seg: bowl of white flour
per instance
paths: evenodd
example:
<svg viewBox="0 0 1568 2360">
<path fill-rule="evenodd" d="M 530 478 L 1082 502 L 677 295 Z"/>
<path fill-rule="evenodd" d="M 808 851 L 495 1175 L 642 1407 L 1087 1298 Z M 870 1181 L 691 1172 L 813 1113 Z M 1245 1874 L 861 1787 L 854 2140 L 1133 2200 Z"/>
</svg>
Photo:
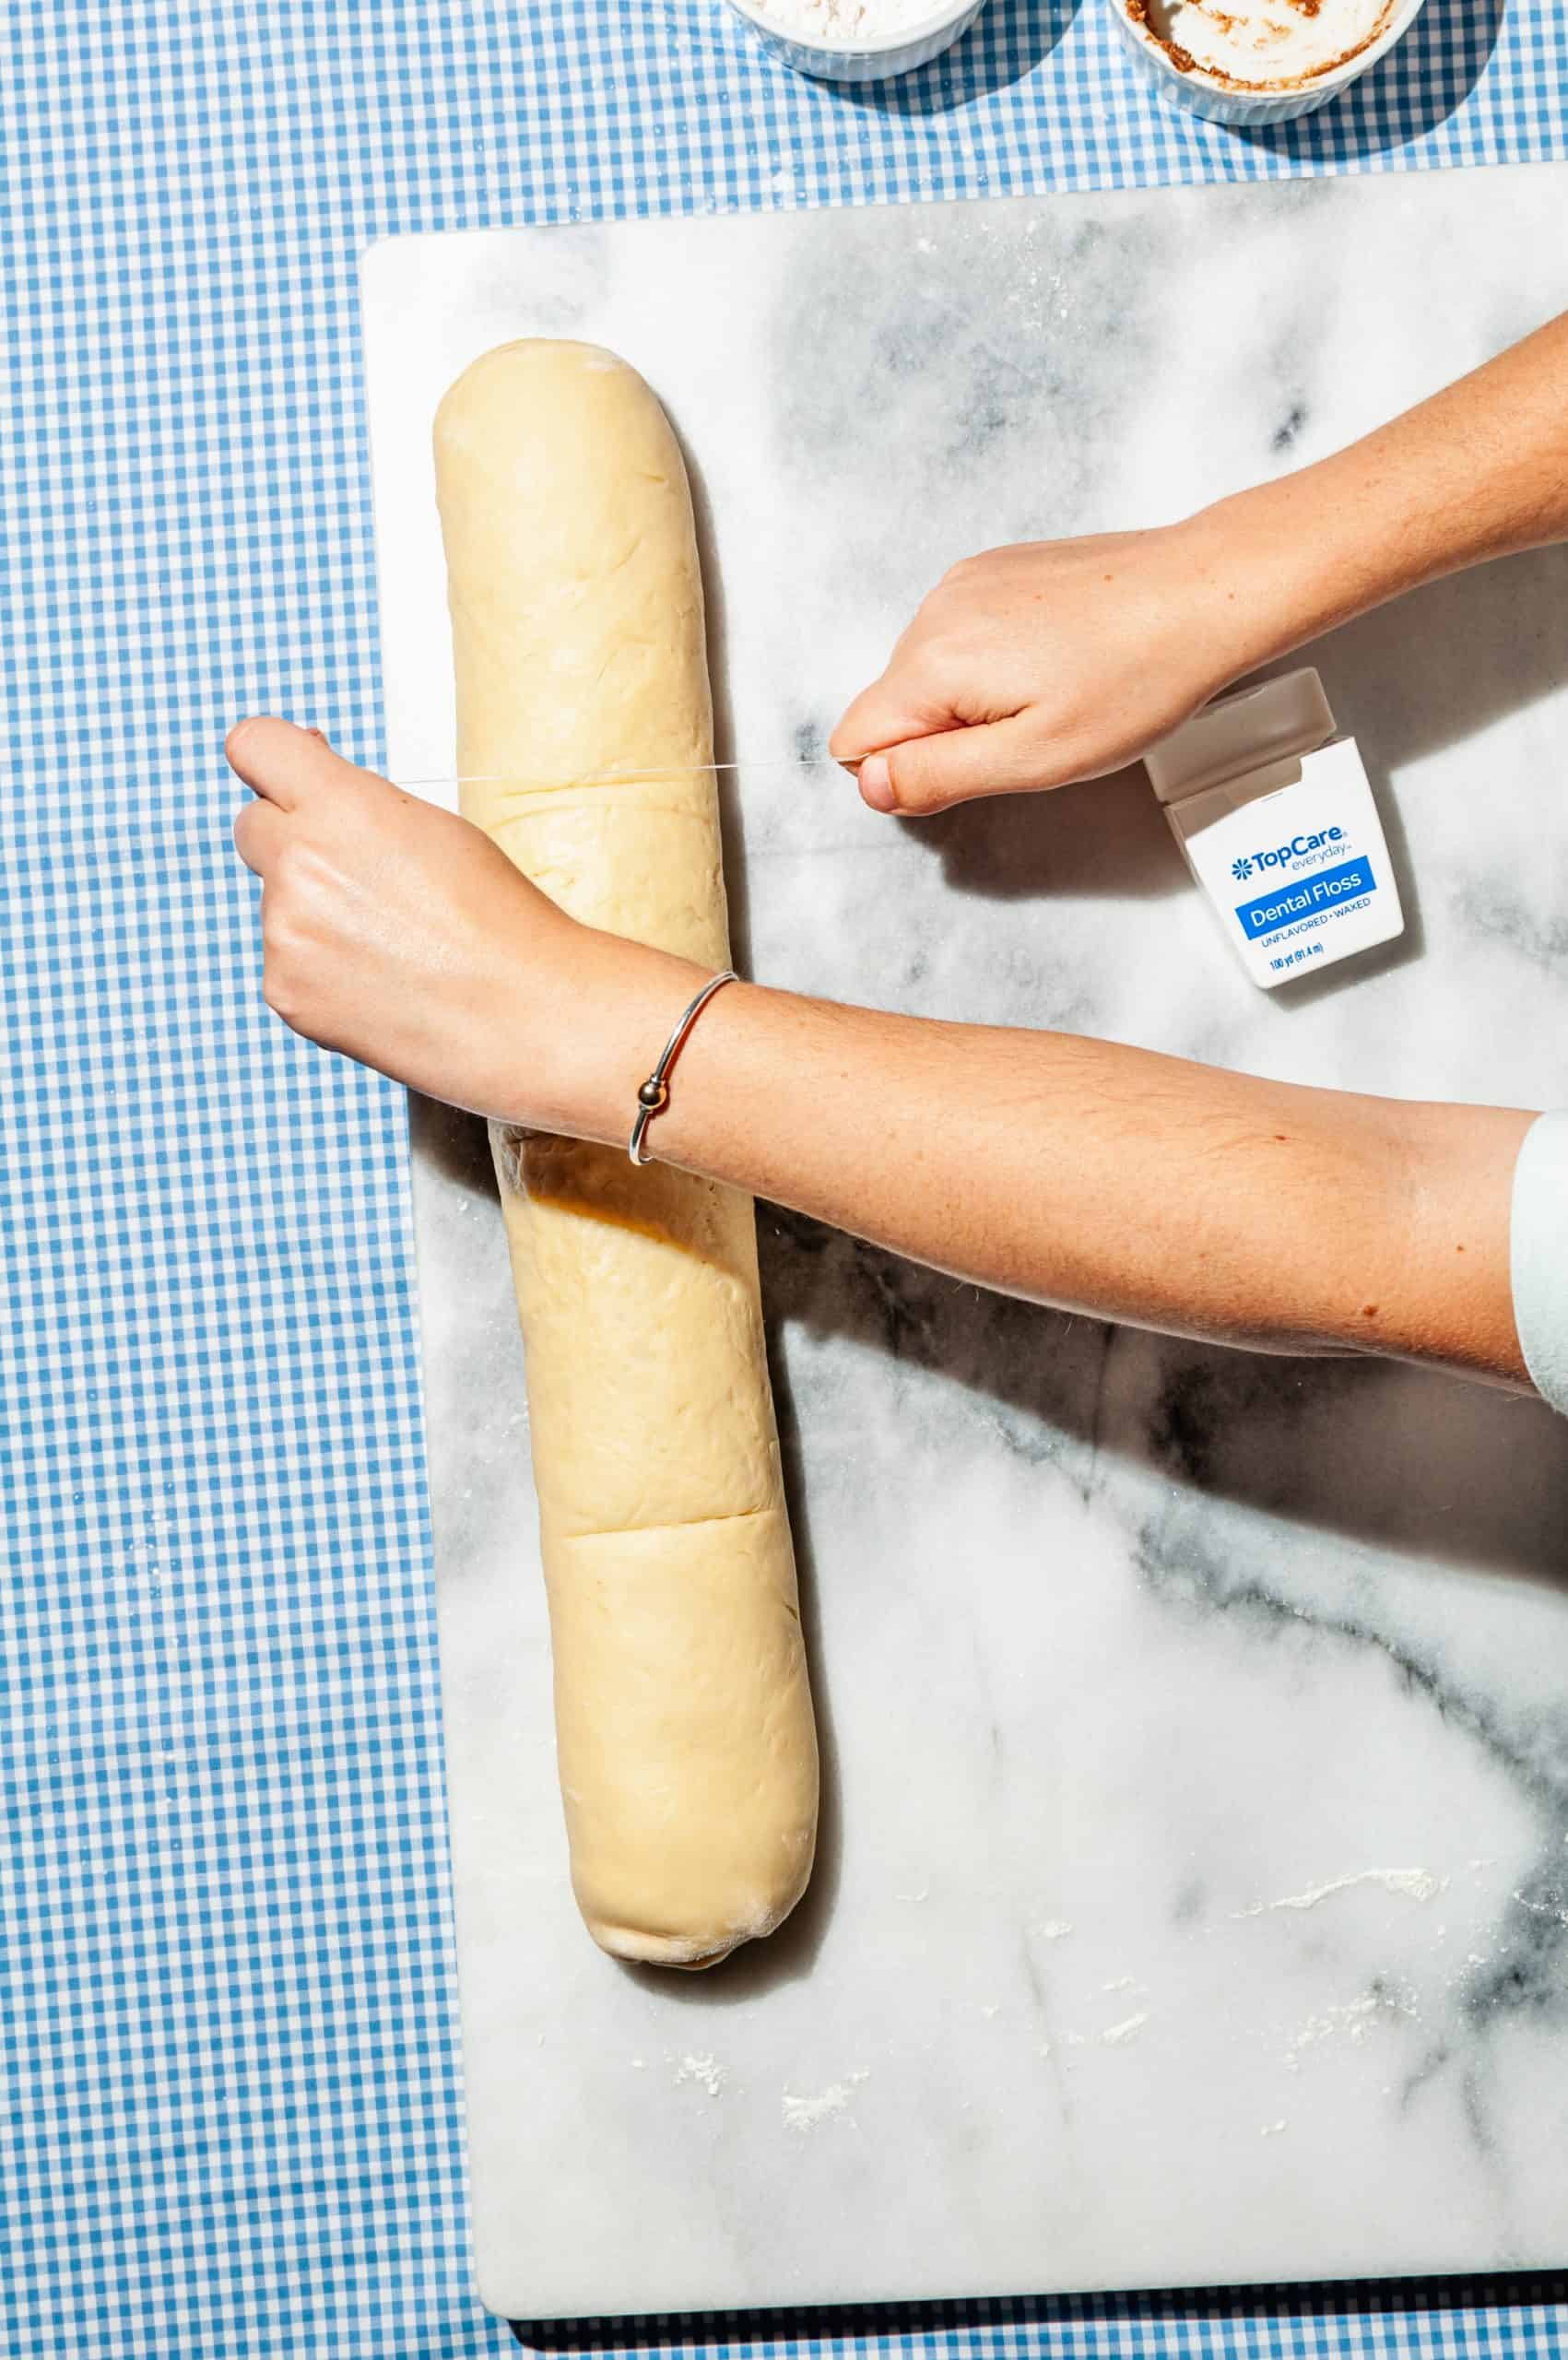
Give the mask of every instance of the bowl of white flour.
<svg viewBox="0 0 1568 2360">
<path fill-rule="evenodd" d="M 732 6 L 776 57 L 797 71 L 821 78 L 848 82 L 877 81 L 911 71 L 943 54 L 973 22 L 984 0 L 947 0 L 947 5 L 934 8 L 931 0 L 728 0 Z"/>
<path fill-rule="evenodd" d="M 1208 118 L 1243 126 L 1286 120 L 1312 112 L 1343 90 L 1386 53 L 1417 16 L 1423 0 L 1108 0 L 1124 36 L 1168 99 Z"/>
</svg>

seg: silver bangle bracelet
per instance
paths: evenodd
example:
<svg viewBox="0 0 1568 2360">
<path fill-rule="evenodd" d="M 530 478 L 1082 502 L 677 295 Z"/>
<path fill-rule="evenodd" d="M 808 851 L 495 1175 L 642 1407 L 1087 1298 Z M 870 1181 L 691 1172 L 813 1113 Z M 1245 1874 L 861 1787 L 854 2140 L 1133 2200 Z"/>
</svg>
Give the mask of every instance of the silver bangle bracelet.
<svg viewBox="0 0 1568 2360">
<path fill-rule="evenodd" d="M 707 1003 L 724 986 L 739 979 L 734 971 L 725 971 L 712 977 L 681 1014 L 652 1073 L 637 1091 L 638 1110 L 631 1135 L 628 1151 L 632 1164 L 642 1166 L 650 1160 L 643 1149 L 647 1129 L 654 1116 L 666 1109 L 669 1097 L 669 1073 L 697 1019 Z"/>
</svg>

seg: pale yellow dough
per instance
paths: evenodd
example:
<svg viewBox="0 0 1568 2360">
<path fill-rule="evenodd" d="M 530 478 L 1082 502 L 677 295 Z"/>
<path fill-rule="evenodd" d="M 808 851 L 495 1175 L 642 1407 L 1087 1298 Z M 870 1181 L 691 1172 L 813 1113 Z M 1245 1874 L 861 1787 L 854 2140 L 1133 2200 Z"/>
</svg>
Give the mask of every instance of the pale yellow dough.
<svg viewBox="0 0 1568 2360">
<path fill-rule="evenodd" d="M 558 1749 L 576 1898 L 595 1941 L 622 1959 L 706 1965 L 780 1924 L 806 1888 L 816 1839 L 818 1755 L 760 1320 L 753 1210 L 749 1198 L 613 1150 L 491 1127 L 523 1328 L 554 1662 Z M 718 968 L 729 960 L 713 751 L 701 578 L 685 468 L 667 420 L 643 380 L 611 354 L 582 344 L 529 340 L 491 350 L 448 391 L 435 420 L 436 466 L 453 623 L 463 807 L 550 896 L 578 918 Z M 645 1049 L 651 1066 L 674 1009 L 659 1012 Z"/>
</svg>

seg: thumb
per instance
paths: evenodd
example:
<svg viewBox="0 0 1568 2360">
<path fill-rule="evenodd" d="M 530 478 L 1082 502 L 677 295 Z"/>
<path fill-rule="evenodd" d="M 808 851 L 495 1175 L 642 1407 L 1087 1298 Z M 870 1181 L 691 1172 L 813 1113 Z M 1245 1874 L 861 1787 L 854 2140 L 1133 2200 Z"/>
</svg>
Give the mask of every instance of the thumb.
<svg viewBox="0 0 1568 2360">
<path fill-rule="evenodd" d="M 224 745 L 228 760 L 239 777 L 259 796 L 284 809 L 290 809 L 317 790 L 365 775 L 333 750 L 319 730 L 303 728 L 279 718 L 265 716 L 244 719 L 230 730 Z"/>
<path fill-rule="evenodd" d="M 861 759 L 857 779 L 863 799 L 876 810 L 913 817 L 930 816 L 969 800 L 1054 785 L 1060 783 L 1016 718 L 992 724 L 946 730 L 886 748 Z"/>
</svg>

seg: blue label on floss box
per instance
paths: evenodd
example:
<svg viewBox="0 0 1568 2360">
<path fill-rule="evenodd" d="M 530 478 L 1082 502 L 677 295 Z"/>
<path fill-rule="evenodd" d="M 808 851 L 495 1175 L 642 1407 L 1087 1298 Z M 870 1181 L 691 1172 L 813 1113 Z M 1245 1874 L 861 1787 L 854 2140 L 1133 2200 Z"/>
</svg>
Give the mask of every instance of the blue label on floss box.
<svg viewBox="0 0 1568 2360">
<path fill-rule="evenodd" d="M 1252 940 L 1306 917 L 1320 915 L 1338 905 L 1356 901 L 1375 890 L 1375 881 L 1369 860 L 1362 856 L 1335 867 L 1312 872 L 1255 901 L 1236 906 L 1235 913 L 1244 935 Z"/>
</svg>

